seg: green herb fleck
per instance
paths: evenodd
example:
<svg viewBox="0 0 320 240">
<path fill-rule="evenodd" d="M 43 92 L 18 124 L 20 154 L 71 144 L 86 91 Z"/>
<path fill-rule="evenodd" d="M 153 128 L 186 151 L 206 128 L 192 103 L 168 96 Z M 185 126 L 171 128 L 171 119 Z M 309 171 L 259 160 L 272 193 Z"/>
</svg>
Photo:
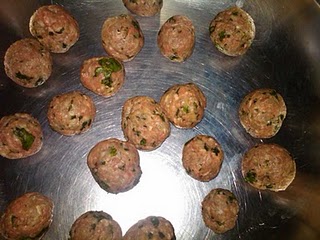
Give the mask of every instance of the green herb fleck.
<svg viewBox="0 0 320 240">
<path fill-rule="evenodd" d="M 112 156 L 116 156 L 117 154 L 117 150 L 114 146 L 110 146 L 112 147 L 109 147 L 109 155 Z"/>
<path fill-rule="evenodd" d="M 269 93 L 272 97 L 273 95 L 278 101 L 278 95 L 276 91 L 274 90 L 273 90 Z"/>
<path fill-rule="evenodd" d="M 140 146 L 141 145 L 145 146 L 147 141 L 146 140 L 145 138 L 142 138 L 140 142 Z"/>
<path fill-rule="evenodd" d="M 15 128 L 13 131 L 14 135 L 16 135 L 19 139 L 21 141 L 22 147 L 25 150 L 29 150 L 31 147 L 35 139 L 35 138 L 32 134 L 25 130 L 25 128 Z"/>
<path fill-rule="evenodd" d="M 222 41 L 224 41 L 222 40 L 226 37 L 226 33 L 224 29 L 223 31 L 219 32 L 218 37 L 219 35 L 219 40 Z"/>
<path fill-rule="evenodd" d="M 160 222 L 159 223 L 159 219 L 157 217 L 153 217 L 152 216 L 151 221 L 154 227 L 158 227 Z"/>
<path fill-rule="evenodd" d="M 233 11 L 232 14 L 232 15 L 237 16 L 238 14 L 238 12 L 237 11 Z"/>
<path fill-rule="evenodd" d="M 257 175 L 253 170 L 249 170 L 246 174 L 245 179 L 246 182 L 253 183 L 257 181 L 256 179 L 256 175 Z"/>
<path fill-rule="evenodd" d="M 112 87 L 112 83 L 111 76 L 112 72 L 116 72 L 122 69 L 122 67 L 120 63 L 116 60 L 113 58 L 102 58 L 98 60 L 98 62 L 100 66 L 95 69 L 95 72 L 94 77 L 99 76 L 97 75 L 102 74 L 104 75 L 104 79 L 101 80 L 101 84 L 104 84 L 105 86 Z"/>
<path fill-rule="evenodd" d="M 33 79 L 33 78 L 23 74 L 19 71 L 20 72 L 17 72 L 15 76 L 20 79 L 29 81 L 29 80 Z"/>
<path fill-rule="evenodd" d="M 223 226 L 224 224 L 225 223 L 217 220 L 216 219 L 216 223 L 220 226 Z"/>
<path fill-rule="evenodd" d="M 213 153 L 217 156 L 219 155 L 220 151 L 217 147 L 213 147 L 215 148 L 212 148 Z"/>
<path fill-rule="evenodd" d="M 189 113 L 189 106 L 187 105 L 183 106 L 182 108 L 185 113 Z"/>
<path fill-rule="evenodd" d="M 209 29 L 209 33 L 212 34 L 214 32 L 215 28 L 215 26 L 210 26 Z"/>
<path fill-rule="evenodd" d="M 138 22 L 134 20 L 132 20 L 132 25 L 139 31 L 140 31 L 140 27 Z"/>
<path fill-rule="evenodd" d="M 179 57 L 175 55 L 171 55 L 170 57 L 169 55 L 169 59 L 173 61 L 179 59 Z"/>
</svg>

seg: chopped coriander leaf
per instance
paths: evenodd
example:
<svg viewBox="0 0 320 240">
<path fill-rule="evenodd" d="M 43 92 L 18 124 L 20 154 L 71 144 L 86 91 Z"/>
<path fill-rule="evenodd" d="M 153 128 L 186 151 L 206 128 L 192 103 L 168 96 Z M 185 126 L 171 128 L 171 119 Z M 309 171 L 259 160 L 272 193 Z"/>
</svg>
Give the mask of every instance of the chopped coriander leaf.
<svg viewBox="0 0 320 240">
<path fill-rule="evenodd" d="M 142 138 L 140 142 L 140 146 L 141 145 L 145 146 L 146 144 L 146 139 L 144 138 Z"/>
<path fill-rule="evenodd" d="M 246 174 L 245 177 L 245 181 L 251 183 L 253 183 L 257 181 L 256 179 L 256 175 L 257 175 L 253 170 L 249 170 Z"/>
<path fill-rule="evenodd" d="M 160 222 L 159 223 L 159 219 L 157 217 L 153 217 L 152 216 L 151 221 L 154 227 L 158 227 Z"/>
<path fill-rule="evenodd" d="M 238 14 L 238 12 L 237 11 L 233 11 L 232 14 L 232 15 L 237 16 Z"/>
<path fill-rule="evenodd" d="M 213 153 L 217 156 L 219 155 L 220 151 L 217 147 L 213 147 L 215 148 L 212 148 Z"/>
<path fill-rule="evenodd" d="M 132 25 L 138 30 L 140 30 L 140 27 L 138 22 L 133 20 L 132 21 Z"/>
<path fill-rule="evenodd" d="M 116 156 L 117 154 L 117 150 L 114 146 L 110 146 L 112 147 L 109 147 L 109 155 L 112 156 Z"/>
<path fill-rule="evenodd" d="M 218 36 L 219 34 L 219 40 L 222 41 L 224 41 L 222 40 L 226 37 L 226 33 L 224 29 L 223 31 L 219 32 Z"/>
<path fill-rule="evenodd" d="M 187 105 L 183 106 L 182 108 L 185 113 L 189 113 L 189 106 Z"/>
<path fill-rule="evenodd" d="M 25 128 L 18 128 L 16 127 L 13 131 L 14 135 L 16 135 L 19 139 L 21 141 L 22 147 L 25 150 L 29 150 L 31 147 L 35 139 L 35 138 L 32 134 L 25 130 Z"/>
<path fill-rule="evenodd" d="M 24 80 L 28 80 L 26 81 L 33 79 L 33 78 L 23 74 L 19 71 L 19 72 L 16 73 L 15 76 L 20 79 Z"/>
<path fill-rule="evenodd" d="M 111 78 L 105 78 L 101 80 L 101 84 L 106 85 L 104 86 L 112 87 L 113 80 L 112 82 Z"/>
</svg>

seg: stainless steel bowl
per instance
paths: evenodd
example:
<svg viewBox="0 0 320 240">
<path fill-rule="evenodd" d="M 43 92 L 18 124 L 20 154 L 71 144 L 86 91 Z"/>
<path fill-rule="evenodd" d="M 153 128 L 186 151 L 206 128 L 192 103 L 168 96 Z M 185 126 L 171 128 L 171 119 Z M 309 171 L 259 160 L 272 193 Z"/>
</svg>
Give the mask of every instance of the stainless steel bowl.
<svg viewBox="0 0 320 240">
<path fill-rule="evenodd" d="M 123 232 L 140 219 L 153 215 L 163 216 L 172 222 L 178 239 L 320 239 L 320 189 L 319 185 L 320 175 L 320 100 L 320 8 L 315 0 L 259 0 L 237 1 L 254 19 L 256 26 L 256 37 L 249 51 L 242 57 L 228 57 L 218 52 L 210 41 L 208 30 L 209 23 L 218 12 L 237 3 L 229 0 L 165 0 L 161 14 L 150 18 L 137 17 L 145 37 L 145 46 L 134 60 L 125 64 L 126 82 L 118 94 L 109 98 L 97 96 L 83 87 L 79 79 L 80 66 L 85 59 L 95 56 L 105 55 L 100 38 L 101 25 L 107 17 L 128 12 L 120 0 L 49 1 L 45 0 L 0 0 L 0 56 L 2 63 L 6 49 L 16 40 L 30 36 L 28 25 L 30 16 L 39 6 L 52 3 L 64 6 L 79 22 L 81 34 L 78 42 L 66 54 L 53 54 L 54 63 L 52 76 L 44 85 L 34 89 L 22 88 L 15 84 L 5 75 L 3 64 L 0 69 L 0 116 L 26 111 L 38 118 L 44 130 L 44 146 L 38 154 L 22 160 L 10 160 L 0 157 L 0 211 L 2 212 L 10 201 L 28 191 L 38 191 L 52 198 L 55 204 L 54 221 L 44 239 L 67 239 L 69 230 L 74 220 L 87 210 L 103 210 L 111 215 L 121 225 Z M 208 104 L 204 118 L 194 129 L 184 130 L 173 127 L 170 137 L 156 151 L 146 152 L 140 151 L 142 174 L 140 182 L 134 189 L 117 195 L 109 194 L 100 188 L 91 175 L 86 163 L 87 152 L 99 141 L 112 137 L 124 139 L 120 126 L 122 105 L 127 98 L 137 95 L 147 95 L 159 100 L 163 92 L 174 83 L 195 82 L 207 96 Z M 285 192 L 257 191 L 245 183 L 241 175 L 240 163 L 243 153 L 258 142 L 271 142 L 280 144 L 290 151 L 297 163 L 297 177 Z M 283 97 L 287 105 L 288 114 L 280 131 L 275 137 L 267 140 L 254 139 L 247 134 L 239 123 L 237 112 L 240 101 L 249 91 L 261 87 L 275 88 Z M 48 103 L 54 95 L 76 89 L 91 95 L 97 107 L 97 115 L 91 130 L 84 134 L 70 137 L 61 136 L 50 128 L 46 116 Z M 185 142 L 199 133 L 212 135 L 220 142 L 226 155 L 219 176 L 207 183 L 201 183 L 188 176 L 182 166 L 181 159 L 182 147 Z M 184 63 L 172 63 L 161 55 L 156 43 L 157 32 L 162 24 L 170 17 L 177 14 L 187 15 L 193 21 L 196 31 L 196 45 L 192 56 Z M 204 226 L 201 215 L 201 201 L 210 190 L 217 187 L 227 188 L 234 192 L 240 203 L 240 212 L 236 227 L 225 234 L 217 235 Z"/>
</svg>

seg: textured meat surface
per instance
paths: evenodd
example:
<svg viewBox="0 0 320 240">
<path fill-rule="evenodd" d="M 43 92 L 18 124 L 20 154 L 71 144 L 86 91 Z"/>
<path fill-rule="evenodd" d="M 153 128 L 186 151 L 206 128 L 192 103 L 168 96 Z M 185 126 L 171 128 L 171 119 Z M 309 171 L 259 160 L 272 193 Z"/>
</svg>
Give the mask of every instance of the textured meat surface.
<svg viewBox="0 0 320 240">
<path fill-rule="evenodd" d="M 217 140 L 210 136 L 202 135 L 197 135 L 186 143 L 183 148 L 182 158 L 182 162 L 184 167 L 189 175 L 194 178 L 201 181 L 210 181 L 218 175 L 223 159 L 224 154 L 220 145 Z"/>
<path fill-rule="evenodd" d="M 2 117 L 0 121 L 0 155 L 7 158 L 11 159 L 15 159 L 24 158 L 33 155 L 38 152 L 41 148 L 43 143 L 43 134 L 41 126 L 38 120 L 26 113 L 18 113 Z"/>
<path fill-rule="evenodd" d="M 202 202 L 202 216 L 206 226 L 213 230 L 216 233 L 223 233 L 233 228 L 234 228 L 236 222 L 238 217 L 239 205 L 237 200 L 233 193 L 228 190 L 219 188 L 218 189 L 214 189 L 209 192 L 206 196 Z"/>
<path fill-rule="evenodd" d="M 146 96 L 137 96 L 129 99 L 125 101 L 122 111 L 122 121 L 121 123 L 123 132 L 126 138 L 135 145 L 138 149 L 145 150 L 152 150 L 160 146 L 170 134 L 170 124 L 164 112 L 160 106 L 155 100 L 150 97 Z"/>
<path fill-rule="evenodd" d="M 133 13 L 138 15 L 147 17 L 149 16 L 153 16 L 160 12 L 163 5 L 163 0 L 133 0 L 135 1 L 129 0 L 122 0 L 124 5 L 127 9 Z"/>
<path fill-rule="evenodd" d="M 246 95 L 240 104 L 239 111 L 239 116 L 240 122 L 247 132 L 252 136 L 256 138 L 268 138 L 272 137 L 277 134 L 282 125 L 287 113 L 286 105 L 281 95 L 272 89 L 257 89 Z"/>
<path fill-rule="evenodd" d="M 144 44 L 144 37 L 141 29 L 137 20 L 132 16 L 123 14 L 121 15 L 107 18 L 104 23 L 102 27 L 101 35 L 103 47 L 108 54 L 122 61 L 130 61 L 139 53 L 142 48 Z"/>
<path fill-rule="evenodd" d="M 255 36 L 255 27 L 254 22 L 251 16 L 246 12 L 240 8 L 236 7 L 232 7 L 220 12 L 219 12 L 211 22 L 209 28 L 210 37 L 213 43 L 219 51 L 227 55 L 232 56 L 236 56 L 243 55 L 248 50 L 252 43 Z"/>
<path fill-rule="evenodd" d="M 69 233 L 70 235 L 70 240 L 122 240 L 122 232 L 121 228 L 117 222 L 108 214 L 102 211 L 88 211 L 80 216 L 73 224 Z"/>
<path fill-rule="evenodd" d="M 26 239 L 40 239 L 45 233 L 52 221 L 53 213 L 53 202 L 47 197 L 37 192 L 29 192 L 19 197 L 11 202 L 6 209 L 0 220 L 0 231 L 3 236 L 7 239 L 15 240 Z"/>
<path fill-rule="evenodd" d="M 16 83 L 21 86 L 29 88 L 33 88 L 41 85 L 50 77 L 52 70 L 52 58 L 49 51 L 46 50 L 37 40 L 29 38 L 19 40 L 14 43 L 7 49 L 4 60 L 5 71 L 8 77 Z"/>
<path fill-rule="evenodd" d="M 195 43 L 195 32 L 193 24 L 191 20 L 185 16 L 179 15 L 175 15 L 168 19 L 161 27 L 158 33 L 157 42 L 159 48 L 163 56 L 164 56 L 172 61 L 177 62 L 182 62 L 186 60 L 186 59 L 190 57 L 193 51 Z"/>
<path fill-rule="evenodd" d="M 296 166 L 295 162 L 288 151 L 284 148 L 276 144 L 259 144 L 246 152 L 242 160 L 242 174 L 246 182 L 247 182 L 252 186 L 258 189 L 267 189 L 271 191 L 281 191 L 286 189 L 291 183 L 294 180 L 296 172 Z"/>
<path fill-rule="evenodd" d="M 69 135 L 80 134 L 86 131 L 90 128 L 95 117 L 96 111 L 95 105 L 90 97 L 78 91 L 74 91 L 55 96 L 50 102 L 48 111 L 47 115 L 50 125 L 52 129 L 64 135 Z"/>
<path fill-rule="evenodd" d="M 112 138 L 100 142 L 93 147 L 90 151 L 87 158 L 87 163 L 90 170 L 93 176 L 101 188 L 111 193 L 115 193 L 124 192 L 129 190 L 135 186 L 139 181 L 141 175 L 140 160 L 138 152 L 136 148 L 131 143 L 122 141 L 114 138 Z"/>
<path fill-rule="evenodd" d="M 201 121 L 204 115 L 204 110 L 206 106 L 206 98 L 203 93 L 195 84 L 191 83 L 185 84 L 178 84 L 171 87 L 163 94 L 160 100 L 160 104 L 169 120 L 177 127 L 184 128 L 191 128 Z"/>
<path fill-rule="evenodd" d="M 123 64 L 119 61 L 113 58 L 105 57 L 94 57 L 96 58 L 91 58 L 84 61 L 81 70 L 80 75 L 80 79 L 83 85 L 88 89 L 97 94 L 105 97 L 109 97 L 115 94 L 119 91 L 123 84 L 125 79 L 125 72 Z"/>
<path fill-rule="evenodd" d="M 152 216 L 151 216 L 139 221 L 135 224 L 128 230 L 124 236 L 123 240 L 174 240 L 176 239 L 173 226 L 172 225 L 168 220 L 162 217 Z"/>
<path fill-rule="evenodd" d="M 31 17 L 29 23 L 29 29 L 31 34 L 42 44 L 52 52 L 55 53 L 62 53 L 66 52 L 78 41 L 80 33 L 77 21 L 62 7 L 58 5 L 48 5 L 38 8 Z"/>
</svg>

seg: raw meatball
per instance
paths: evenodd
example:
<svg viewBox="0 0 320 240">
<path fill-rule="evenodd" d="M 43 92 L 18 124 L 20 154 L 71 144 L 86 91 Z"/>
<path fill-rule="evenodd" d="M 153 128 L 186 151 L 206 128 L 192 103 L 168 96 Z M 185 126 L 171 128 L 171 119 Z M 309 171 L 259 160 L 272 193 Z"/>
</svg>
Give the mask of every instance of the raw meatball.
<svg viewBox="0 0 320 240">
<path fill-rule="evenodd" d="M 119 61 L 114 58 L 104 57 L 97 57 L 86 60 L 83 64 L 81 70 L 80 78 L 83 85 L 90 90 L 99 95 L 106 97 L 112 96 L 113 95 L 120 90 L 124 82 L 125 76 L 125 72 L 123 64 Z"/>
<path fill-rule="evenodd" d="M 70 235 L 70 240 L 122 240 L 122 233 L 121 228 L 117 222 L 108 214 L 102 211 L 88 211 L 80 216 L 73 224 L 69 233 Z"/>
<path fill-rule="evenodd" d="M 213 137 L 204 135 L 197 135 L 186 143 L 185 144 L 183 150 L 182 159 L 183 165 L 189 175 L 194 178 L 200 181 L 210 181 L 218 175 L 224 155 L 220 145 Z"/>
<path fill-rule="evenodd" d="M 46 5 L 48 6 L 43 6 L 34 12 L 30 19 L 29 26 L 30 33 L 41 43 L 53 53 L 62 53 L 66 52 L 78 41 L 80 33 L 77 21 L 62 7 L 58 5 Z"/>
<path fill-rule="evenodd" d="M 248 13 L 241 9 L 237 7 L 231 7 L 217 14 L 214 19 L 210 22 L 209 31 L 211 40 L 218 50 L 227 55 L 232 56 L 236 56 L 243 55 L 248 49 L 250 47 L 255 36 L 255 28 L 254 21 Z"/>
<path fill-rule="evenodd" d="M 191 128 L 201 121 L 204 115 L 204 110 L 206 106 L 206 99 L 204 95 L 200 89 L 196 85 L 192 83 L 188 83 L 186 84 L 178 84 L 171 87 L 163 94 L 160 100 L 160 104 L 169 120 L 177 127 L 184 128 Z"/>
<path fill-rule="evenodd" d="M 144 44 L 144 37 L 138 22 L 135 18 L 130 15 L 123 14 L 118 16 L 107 18 L 103 25 L 101 34 L 103 47 L 108 54 L 120 60 L 125 61 L 130 61 L 139 53 L 142 48 Z"/>
<path fill-rule="evenodd" d="M 95 117 L 96 111 L 95 105 L 90 97 L 78 91 L 70 92 L 55 96 L 51 101 L 49 105 L 49 109 L 47 115 L 49 123 L 53 130 L 57 131 L 61 134 L 69 136 L 76 134 L 80 134 L 86 131 L 90 128 L 93 121 Z"/>
<path fill-rule="evenodd" d="M 233 193 L 228 190 L 219 188 L 217 189 L 212 189 L 209 193 L 204 199 L 202 203 L 202 215 L 205 225 L 216 233 L 220 234 L 225 232 L 233 228 L 234 228 L 236 222 L 238 217 L 239 205 L 237 200 Z"/>
<path fill-rule="evenodd" d="M 125 138 L 134 144 L 138 149 L 145 150 L 152 150 L 160 146 L 170 134 L 170 123 L 165 114 L 160 106 L 153 98 L 145 96 L 137 96 L 127 100 L 124 104 L 122 111 L 122 120 L 121 124 L 122 128 Z"/>
<path fill-rule="evenodd" d="M 43 84 L 50 76 L 52 72 L 52 58 L 49 51 L 46 50 L 37 40 L 29 38 L 25 38 L 17 41 L 10 46 L 5 53 L 4 62 L 5 71 L 7 76 L 16 83 L 24 87 L 31 88 L 37 87 Z"/>
<path fill-rule="evenodd" d="M 2 235 L 5 239 L 15 240 L 28 239 L 41 239 L 48 229 L 52 221 L 53 215 L 53 202 L 49 198 L 45 196 L 40 193 L 35 192 L 31 192 L 23 195 L 12 201 L 5 210 L 5 211 L 0 220 L 0 231 Z"/>
<path fill-rule="evenodd" d="M 140 160 L 139 155 L 137 150 L 131 143 L 122 141 L 114 138 L 112 138 L 100 142 L 93 147 L 89 153 L 87 160 L 88 166 L 93 176 L 102 189 L 108 192 L 113 193 L 125 192 L 133 188 L 139 181 L 141 175 Z"/>
<path fill-rule="evenodd" d="M 43 143 L 43 134 L 41 126 L 37 119 L 28 114 L 24 113 L 15 113 L 17 114 L 2 117 L 0 121 L 0 155 L 7 158 L 11 159 L 15 159 L 24 158 L 33 155 L 38 152 L 41 148 Z"/>
<path fill-rule="evenodd" d="M 240 105 L 239 110 L 239 116 L 240 122 L 247 132 L 252 136 L 256 138 L 269 138 L 274 136 L 279 131 L 286 116 L 286 106 L 284 101 L 281 95 L 272 89 L 259 89 L 252 92 L 245 96 Z"/>
<path fill-rule="evenodd" d="M 176 238 L 172 224 L 169 221 L 162 217 L 151 216 L 139 221 L 135 224 L 128 230 L 124 236 L 123 240 L 138 240 L 136 239 L 143 240 L 175 240 Z"/>
<path fill-rule="evenodd" d="M 157 43 L 162 55 L 174 62 L 182 62 L 186 60 L 186 59 L 190 57 L 193 51 L 195 43 L 195 32 L 193 24 L 191 20 L 185 16 L 177 15 L 168 19 L 162 26 L 159 32 L 158 31 Z"/>
<path fill-rule="evenodd" d="M 122 0 L 124 4 L 125 7 L 130 11 L 138 15 L 143 16 L 153 16 L 160 12 L 161 9 L 163 5 L 163 0 Z"/>
<path fill-rule="evenodd" d="M 277 192 L 285 190 L 291 183 L 295 177 L 296 170 L 296 166 L 295 162 L 288 151 L 282 147 L 278 145 L 274 144 L 259 144 L 246 152 L 242 160 L 242 174 L 246 182 L 247 182 L 252 186 L 258 189 L 262 190 L 266 189 Z"/>
</svg>

